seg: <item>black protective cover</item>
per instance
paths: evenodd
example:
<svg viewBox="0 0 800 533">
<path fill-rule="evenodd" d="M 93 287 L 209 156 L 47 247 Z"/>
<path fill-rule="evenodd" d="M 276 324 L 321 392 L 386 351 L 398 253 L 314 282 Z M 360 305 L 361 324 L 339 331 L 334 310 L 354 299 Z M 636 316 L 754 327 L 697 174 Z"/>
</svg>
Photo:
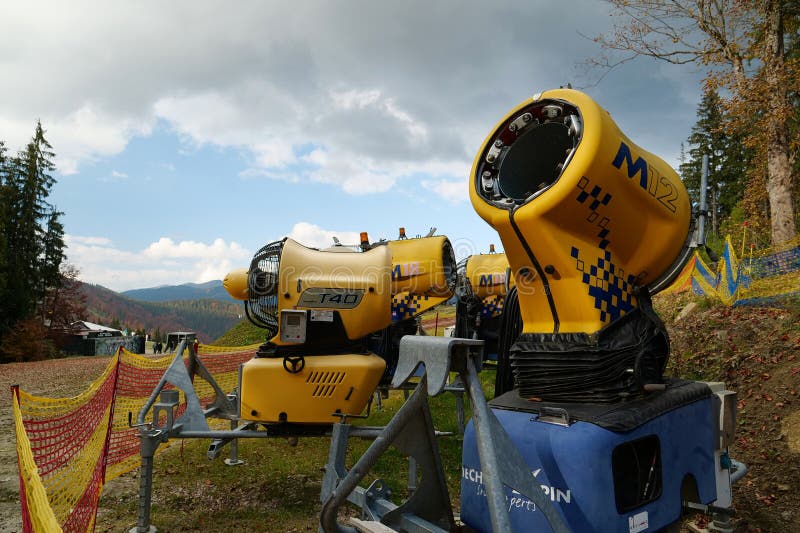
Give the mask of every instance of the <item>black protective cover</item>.
<svg viewBox="0 0 800 533">
<path fill-rule="evenodd" d="M 661 415 L 670 411 L 712 396 L 712 391 L 705 383 L 675 379 L 671 379 L 666 382 L 666 390 L 649 393 L 645 396 L 613 404 L 591 403 L 565 403 L 530 401 L 521 397 L 515 389 L 489 401 L 491 408 L 526 412 L 539 415 L 542 409 L 553 408 L 565 410 L 570 423 L 580 421 L 591 423 L 615 432 L 624 432 L 632 430 Z"/>
<path fill-rule="evenodd" d="M 647 294 L 640 294 L 638 307 L 594 334 L 576 333 L 530 333 L 520 335 L 509 351 L 509 363 L 513 370 L 515 386 L 522 397 L 539 399 L 544 401 L 610 403 L 641 394 L 643 385 L 661 382 L 669 351 L 669 339 L 663 324 L 653 311 Z"/>
</svg>

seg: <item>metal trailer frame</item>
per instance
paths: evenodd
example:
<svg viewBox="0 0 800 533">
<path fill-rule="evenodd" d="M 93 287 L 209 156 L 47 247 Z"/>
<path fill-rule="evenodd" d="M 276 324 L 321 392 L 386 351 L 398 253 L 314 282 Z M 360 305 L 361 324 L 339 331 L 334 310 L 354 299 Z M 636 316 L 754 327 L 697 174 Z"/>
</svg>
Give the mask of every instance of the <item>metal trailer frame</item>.
<svg viewBox="0 0 800 533">
<path fill-rule="evenodd" d="M 238 456 L 238 438 L 294 438 L 302 436 L 333 437 L 335 445 L 342 445 L 340 464 L 344 465 L 347 437 L 374 439 L 381 435 L 385 428 L 378 426 L 353 426 L 347 423 L 347 416 L 340 415 L 343 421 L 330 425 L 298 426 L 284 426 L 280 424 L 262 424 L 267 429 L 257 429 L 260 423 L 240 420 L 236 394 L 226 394 L 219 386 L 193 350 L 189 349 L 188 366 L 183 361 L 183 354 L 189 344 L 182 340 L 171 363 L 138 414 L 134 424 L 129 412 L 129 426 L 138 428 L 141 441 L 140 454 L 141 458 L 137 524 L 129 533 L 154 533 L 158 530 L 150 522 L 153 476 L 154 456 L 159 446 L 173 438 L 211 438 L 207 453 L 209 459 L 219 458 L 225 445 L 230 445 L 230 457 L 225 460 L 225 464 L 232 466 L 245 463 Z M 193 384 L 194 376 L 200 376 L 212 386 L 216 397 L 206 409 L 202 408 Z M 442 390 L 455 394 L 457 403 L 459 430 L 463 435 L 464 427 L 463 398 L 464 388 L 455 384 L 446 384 Z M 208 426 L 207 418 L 230 420 L 230 430 L 213 430 Z M 417 466 L 413 459 L 409 463 L 409 490 L 416 491 Z M 182 415 L 176 417 L 180 399 L 179 391 L 183 391 L 186 401 L 186 408 Z M 433 437 L 450 436 L 451 432 L 441 432 L 433 430 Z M 147 413 L 152 409 L 152 421 L 146 421 Z M 369 405 L 367 415 L 348 418 L 366 418 L 369 414 Z M 408 394 L 409 385 L 402 389 Z M 164 390 L 169 384 L 175 388 Z"/>
<path fill-rule="evenodd" d="M 503 532 L 512 531 L 504 487 L 510 488 L 529 498 L 543 514 L 554 533 L 571 531 L 555 506 L 542 490 L 521 455 L 488 405 L 477 372 L 481 366 L 483 341 L 457 338 L 406 336 L 401 339 L 399 361 L 392 383 L 393 388 L 405 388 L 421 363 L 425 371 L 411 396 L 349 472 L 345 468 L 345 455 L 350 426 L 336 423 L 323 481 L 321 498 L 323 503 L 319 530 L 329 533 L 400 530 L 412 533 L 439 533 L 456 528 L 448 494 L 430 412 L 427 398 L 446 392 L 449 373 L 456 371 L 464 384 L 472 409 L 472 417 L 492 531 Z M 391 492 L 382 480 L 376 480 L 366 489 L 358 485 L 378 459 L 392 445 L 422 467 L 421 487 L 399 507 L 390 500 Z M 683 501 L 683 509 L 703 512 L 711 516 L 708 531 L 731 532 L 732 509 Z M 337 523 L 338 510 L 346 501 L 361 509 L 362 519 L 352 521 L 356 528 Z M 729 487 L 747 473 L 747 466 L 728 457 Z M 730 438 L 734 424 L 733 420 L 715 420 L 720 438 Z M 735 398 L 735 394 L 723 394 L 725 402 Z M 721 383 L 711 385 L 713 389 L 723 387 Z"/>
<path fill-rule="evenodd" d="M 398 366 L 392 381 L 392 388 L 413 392 L 385 427 L 353 426 L 343 417 L 340 423 L 307 429 L 265 425 L 266 430 L 256 430 L 257 423 L 248 421 L 240 426 L 235 395 L 225 395 L 196 355 L 190 352 L 188 370 L 182 359 L 185 343 L 181 344 L 173 361 L 137 417 L 141 447 L 140 487 L 137 525 L 129 533 L 153 533 L 157 530 L 150 522 L 154 455 L 159 445 L 173 438 L 212 438 L 207 454 L 210 459 L 218 457 L 226 444 L 231 444 L 231 458 L 225 464 L 239 464 L 236 439 L 308 436 L 331 436 L 331 444 L 322 482 L 320 530 L 329 533 L 402 530 L 411 533 L 440 533 L 454 530 L 456 526 L 436 437 L 449 434 L 435 431 L 427 398 L 446 392 L 466 392 L 470 405 L 492 529 L 498 531 L 511 531 L 504 486 L 511 488 L 535 502 L 555 533 L 569 532 L 569 528 L 555 506 L 543 492 L 513 443 L 489 407 L 482 390 L 478 374 L 482 359 L 483 341 L 444 337 L 406 336 L 401 339 Z M 385 451 L 393 446 L 408 457 L 410 498 L 399 506 L 391 501 L 391 489 L 380 478 L 364 489 L 359 484 Z M 714 531 L 728 531 L 730 510 L 684 502 L 684 508 L 704 511 L 712 515 Z M 345 465 L 349 437 L 374 439 L 373 443 L 348 472 Z M 216 397 L 208 409 L 202 409 L 192 383 L 193 375 L 204 377 L 216 391 Z M 338 511 L 347 502 L 361 510 L 362 520 L 353 520 L 359 529 L 338 523 Z M 207 416 L 231 420 L 231 430 L 211 430 L 206 421 Z M 186 411 L 175 419 L 179 398 L 178 390 L 163 390 L 168 383 L 183 391 L 187 401 Z M 731 483 L 746 474 L 746 465 L 731 460 Z M 447 383 L 451 372 L 457 373 L 466 389 Z M 415 387 L 409 380 L 419 375 L 420 364 L 424 369 Z M 145 416 L 153 408 L 153 422 L 145 422 Z M 418 487 L 416 482 L 418 467 L 423 476 Z"/>
<path fill-rule="evenodd" d="M 338 510 L 347 501 L 360 508 L 367 525 L 378 530 L 378 524 L 410 533 L 439 533 L 455 529 L 455 522 L 431 418 L 428 399 L 445 391 L 449 372 L 457 372 L 466 386 L 466 392 L 470 401 L 493 531 L 511 531 L 503 486 L 509 486 L 528 497 L 542 510 L 554 532 L 561 533 L 570 531 L 553 504 L 545 495 L 517 450 L 490 409 L 482 390 L 477 370 L 481 367 L 483 344 L 480 340 L 437 337 L 406 336 L 401 339 L 399 361 L 392 383 L 392 387 L 400 387 L 407 383 L 421 363 L 425 371 L 413 393 L 350 471 L 345 471 L 344 460 L 349 426 L 342 424 L 335 425 L 328 463 L 325 470 L 321 497 L 323 504 L 320 520 L 321 530 L 327 533 L 356 533 L 357 529 L 337 523 Z M 405 503 L 399 506 L 390 501 L 391 492 L 381 480 L 375 480 L 366 490 L 358 485 L 378 459 L 391 445 L 412 458 L 422 467 L 422 481 L 420 486 Z"/>
</svg>

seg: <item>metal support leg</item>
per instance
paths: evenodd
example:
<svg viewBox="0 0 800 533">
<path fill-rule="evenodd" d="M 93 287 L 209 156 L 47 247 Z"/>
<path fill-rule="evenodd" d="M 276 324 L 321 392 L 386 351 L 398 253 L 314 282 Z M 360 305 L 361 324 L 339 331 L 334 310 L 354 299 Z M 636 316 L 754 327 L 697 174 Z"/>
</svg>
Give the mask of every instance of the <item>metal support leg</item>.
<svg viewBox="0 0 800 533">
<path fill-rule="evenodd" d="M 345 464 L 348 438 L 352 427 L 348 424 L 344 423 L 338 423 L 333 425 L 329 454 L 323 477 L 320 501 L 324 504 L 337 488 L 338 481 L 347 475 Z"/>
<path fill-rule="evenodd" d="M 150 523 L 154 458 L 155 452 L 161 440 L 162 432 L 157 430 L 150 435 L 142 433 L 140 477 L 137 526 L 129 531 L 129 533 L 154 533 L 158 530 Z"/>
<path fill-rule="evenodd" d="M 416 461 L 413 456 L 408 456 L 408 472 L 407 489 L 409 494 L 413 494 L 417 487 L 417 465 Z M 410 393 L 408 389 L 404 387 L 403 392 L 404 400 L 407 401 Z"/>
<path fill-rule="evenodd" d="M 320 519 L 320 525 L 324 532 L 354 533 L 354 529 L 340 525 L 337 521 L 338 509 L 347 501 L 360 505 L 365 516 L 370 520 L 379 520 L 385 525 L 401 530 L 427 531 L 441 533 L 454 530 L 455 525 L 435 433 L 427 402 L 426 381 L 424 375 L 420 384 L 350 471 L 343 476 L 346 446 L 344 425 L 335 424 L 331 449 L 323 483 L 323 507 Z M 375 481 L 366 491 L 358 485 L 384 452 L 393 445 L 402 453 L 415 457 L 423 472 L 420 486 L 409 499 L 399 507 L 388 501 L 389 492 L 381 480 Z"/>
<path fill-rule="evenodd" d="M 457 408 L 457 421 L 459 433 L 463 436 L 465 429 L 466 421 L 464 405 L 463 394 L 461 393 L 455 393 L 456 404 Z"/>
<path fill-rule="evenodd" d="M 238 458 L 238 438 L 231 439 L 230 448 L 230 457 L 224 460 L 224 463 L 229 466 L 236 466 L 240 465 L 245 464 L 245 461 Z M 237 429 L 239 423 L 235 420 L 231 420 L 230 424 L 230 428 L 232 431 Z"/>
</svg>

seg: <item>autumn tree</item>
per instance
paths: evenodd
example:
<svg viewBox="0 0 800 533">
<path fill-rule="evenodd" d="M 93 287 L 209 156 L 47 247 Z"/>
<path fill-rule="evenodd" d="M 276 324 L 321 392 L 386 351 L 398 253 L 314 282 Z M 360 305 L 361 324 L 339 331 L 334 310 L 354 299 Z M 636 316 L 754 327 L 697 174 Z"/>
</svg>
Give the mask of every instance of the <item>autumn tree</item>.
<svg viewBox="0 0 800 533">
<path fill-rule="evenodd" d="M 756 158 L 764 162 L 763 167 L 753 166 L 754 172 L 763 171 L 766 176 L 766 195 L 769 201 L 771 238 L 774 245 L 793 239 L 797 235 L 794 196 L 795 176 L 794 166 L 799 136 L 795 127 L 796 111 L 793 100 L 800 91 L 800 59 L 791 50 L 800 19 L 800 4 L 795 0 L 607 0 L 613 7 L 614 18 L 618 21 L 612 31 L 595 39 L 606 51 L 622 55 L 598 57 L 591 62 L 606 68 L 643 56 L 658 59 L 677 65 L 694 63 L 707 69 L 706 84 L 708 88 L 727 90 L 726 104 L 749 145 L 755 150 Z"/>
<path fill-rule="evenodd" d="M 62 347 L 71 330 L 71 324 L 86 317 L 86 296 L 82 289 L 82 282 L 78 280 L 79 270 L 73 265 L 64 262 L 59 272 L 60 282 L 49 287 L 39 305 L 39 311 L 42 323 L 46 324 L 47 336 L 53 339 L 58 347 Z"/>
</svg>

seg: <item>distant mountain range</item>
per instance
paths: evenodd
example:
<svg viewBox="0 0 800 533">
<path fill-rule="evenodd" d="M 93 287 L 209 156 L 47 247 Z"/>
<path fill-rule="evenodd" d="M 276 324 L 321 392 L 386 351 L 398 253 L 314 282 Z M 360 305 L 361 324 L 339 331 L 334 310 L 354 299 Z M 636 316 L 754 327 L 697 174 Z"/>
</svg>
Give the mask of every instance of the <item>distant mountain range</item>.
<svg viewBox="0 0 800 533">
<path fill-rule="evenodd" d="M 143 328 L 147 333 L 154 334 L 157 328 L 163 333 L 174 331 L 195 331 L 202 343 L 209 343 L 218 338 L 243 319 L 244 309 L 243 304 L 229 297 L 222 287 L 221 280 L 200 284 L 188 284 L 135 290 L 118 293 L 99 285 L 83 284 L 82 289 L 87 298 L 87 320 L 108 326 L 116 319 L 123 327 L 133 330 Z"/>
<path fill-rule="evenodd" d="M 123 291 L 122 295 L 135 300 L 150 302 L 162 302 L 180 300 L 215 299 L 224 301 L 230 303 L 235 301 L 228 295 L 223 286 L 221 280 L 214 280 L 200 284 L 190 283 L 174 286 L 164 286 Z"/>
</svg>

